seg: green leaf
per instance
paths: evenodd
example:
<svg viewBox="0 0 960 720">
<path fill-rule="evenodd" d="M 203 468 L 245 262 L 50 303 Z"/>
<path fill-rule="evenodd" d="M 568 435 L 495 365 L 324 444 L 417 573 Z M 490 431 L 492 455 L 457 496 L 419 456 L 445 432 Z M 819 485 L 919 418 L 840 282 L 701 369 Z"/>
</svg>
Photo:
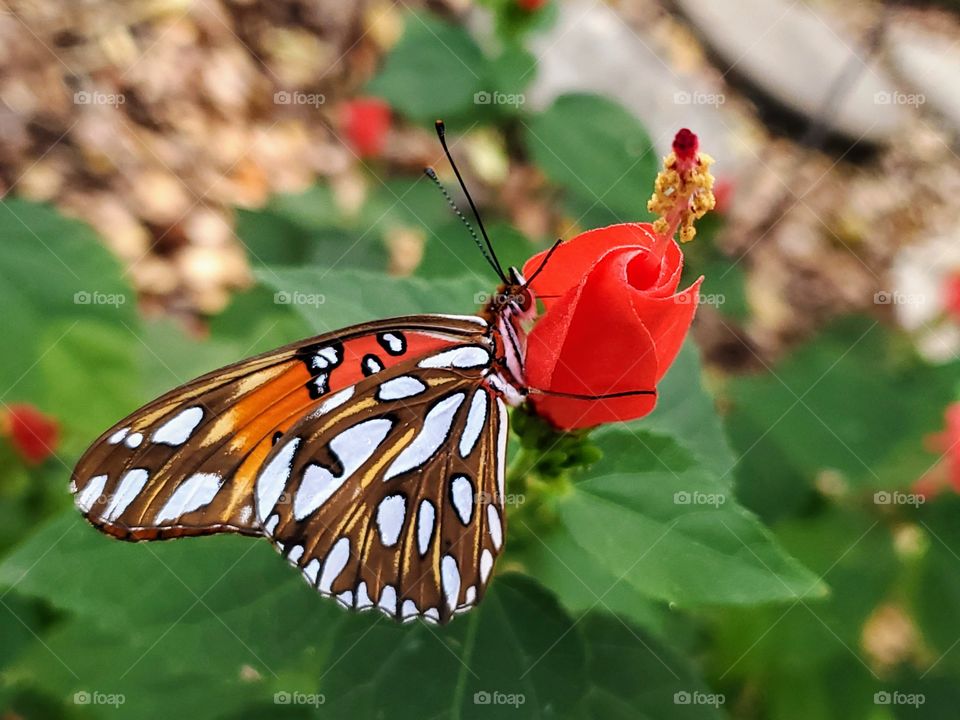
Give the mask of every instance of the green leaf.
<svg viewBox="0 0 960 720">
<path fill-rule="evenodd" d="M 955 673 L 960 671 L 960 657 L 954 654 L 955 642 L 960 636 L 960 618 L 954 610 L 956 601 L 960 601 L 960 531 L 957 520 L 960 509 L 960 499 L 951 494 L 937 499 L 931 504 L 916 511 L 916 518 L 925 535 L 925 549 L 917 569 L 916 586 L 912 588 L 910 600 L 925 641 L 931 648 L 941 670 L 948 668 Z"/>
<path fill-rule="evenodd" d="M 887 596 L 897 577 L 898 565 L 890 532 L 886 526 L 857 510 L 832 508 L 814 517 L 783 523 L 778 529 L 777 536 L 784 546 L 821 577 L 831 588 L 831 595 L 815 602 L 805 599 L 786 607 L 755 608 L 749 611 L 732 609 L 720 613 L 717 618 L 717 662 L 721 673 L 749 677 L 755 674 L 783 675 L 783 683 L 805 668 L 821 667 L 828 663 L 852 661 L 859 665 L 858 652 L 862 641 L 863 625 L 876 608 Z"/>
<path fill-rule="evenodd" d="M 38 371 L 36 364 L 65 341 L 92 353 L 94 343 L 82 339 L 88 331 L 103 338 L 103 325 L 135 327 L 134 297 L 128 285 L 121 280 L 118 264 L 98 242 L 90 228 L 79 222 L 62 217 L 46 206 L 25 201 L 8 199 L 0 202 L 0 303 L 4 313 L 4 346 L 16 351 L 0 353 L 0 385 L 5 389 L 4 402 L 23 399 L 41 404 L 42 409 L 56 413 L 60 397 L 49 392 L 47 383 L 58 374 L 48 361 L 46 373 Z M 88 394 L 89 387 L 104 385 L 114 381 L 122 385 L 123 378 L 112 378 L 105 372 L 98 372 L 97 364 L 72 370 L 60 361 L 59 370 L 83 375 L 85 382 L 74 391 Z M 107 340 L 112 351 L 116 350 L 117 339 Z"/>
<path fill-rule="evenodd" d="M 424 122 L 465 112 L 472 107 L 475 93 L 483 89 L 483 80 L 487 73 L 486 60 L 482 52 L 466 30 L 439 20 L 427 14 L 413 12 L 406 15 L 405 31 L 399 43 L 389 54 L 382 70 L 367 86 L 367 91 L 386 100 L 395 108 L 411 119 Z"/>
<path fill-rule="evenodd" d="M 580 226 L 594 227 L 620 222 L 645 220 L 650 217 L 646 207 L 659 166 L 659 158 L 646 131 L 632 115 L 615 102 L 596 95 L 584 94 L 568 94 L 558 98 L 552 106 L 525 124 L 527 149 L 535 162 L 553 182 L 563 188 L 572 202 L 570 210 L 575 219 L 581 218 Z"/>
<path fill-rule="evenodd" d="M 598 431 L 595 437 L 605 458 L 579 478 L 572 491 L 556 500 L 556 511 L 563 525 L 552 532 L 570 537 L 559 541 L 561 548 L 572 541 L 611 577 L 621 579 L 649 597 L 687 607 L 724 604 L 745 605 L 823 595 L 825 589 L 818 579 L 784 552 L 769 533 L 751 514 L 736 504 L 728 486 L 699 466 L 689 452 L 669 438 L 612 427 Z M 599 586 L 591 590 L 600 599 L 611 588 Z M 551 547 L 555 538 L 547 534 L 543 542 Z M 530 567 L 536 577 L 539 568 Z"/>
<path fill-rule="evenodd" d="M 738 475 L 749 496 L 774 500 L 780 495 L 768 489 L 783 488 L 785 497 L 793 494 L 798 471 L 809 485 L 823 469 L 838 471 L 851 483 L 864 488 L 901 487 L 917 479 L 936 459 L 924 446 L 923 437 L 941 429 L 944 398 L 949 398 L 960 367 L 960 361 L 941 367 L 928 366 L 918 359 L 902 338 L 867 318 L 846 318 L 765 374 L 735 379 L 730 388 L 731 411 L 728 425 L 740 458 Z M 778 515 L 775 507 L 755 507 L 769 517 Z M 758 485 L 769 488 L 761 494 L 755 490 Z"/>
<path fill-rule="evenodd" d="M 702 368 L 698 350 L 692 338 L 688 338 L 670 369 L 658 385 L 657 407 L 650 415 L 628 425 L 631 429 L 666 435 L 671 437 L 717 474 L 719 480 L 731 484 L 733 478 L 731 471 L 735 465 L 735 459 L 720 418 L 715 410 L 713 398 L 702 385 Z"/>
<path fill-rule="evenodd" d="M 684 720 L 708 720 L 724 717 L 720 709 L 726 702 L 725 696 L 708 688 L 689 663 L 652 637 L 608 616 L 592 613 L 582 624 L 582 632 L 591 652 L 587 672 L 591 689 L 583 705 L 584 717 L 633 720 L 638 718 Z"/>
<path fill-rule="evenodd" d="M 274 197 L 265 208 L 254 212 L 245 210 L 238 211 L 237 235 L 244 244 L 253 263 L 264 266 L 302 264 L 324 258 L 328 261 L 335 260 L 338 266 L 384 270 L 387 264 L 387 253 L 380 234 L 374 233 L 363 227 L 362 218 L 346 218 L 336 204 L 330 187 L 316 186 L 300 194 L 285 194 Z"/>
<path fill-rule="evenodd" d="M 36 645 L 13 673 L 65 698 L 80 690 L 124 694 L 126 712 L 138 717 L 164 717 L 175 711 L 209 718 L 254 701 L 269 702 L 277 692 L 325 695 L 325 711 L 339 717 L 385 707 L 401 708 L 399 716 L 415 718 L 451 713 L 463 717 L 509 716 L 517 710 L 505 698 L 527 704 L 526 717 L 541 717 L 545 708 L 571 706 L 583 693 L 584 649 L 571 621 L 530 579 L 497 576 L 481 606 L 445 628 L 395 624 L 378 614 L 350 614 L 318 596 L 264 541 L 234 537 L 214 537 L 174 543 L 126 544 L 101 536 L 71 511 L 38 533 L 0 566 L 0 586 L 15 586 L 18 597 L 38 597 L 75 617 Z M 507 697 L 488 706 L 475 703 L 476 693 L 498 693 Z M 411 683 L 420 690 L 410 696 Z"/>
<path fill-rule="evenodd" d="M 572 621 L 558 609 L 555 602 L 527 579 L 514 576 L 497 577 L 482 604 L 444 630 L 425 628 L 410 629 L 384 621 L 371 625 L 366 618 L 351 618 L 343 623 L 331 649 L 332 657 L 343 657 L 322 680 L 321 689 L 327 696 L 329 709 L 338 717 L 372 717 L 380 708 L 391 707 L 395 717 L 513 718 L 518 717 L 540 718 L 566 714 L 564 710 L 577 702 L 585 689 L 583 645 Z M 377 658 L 376 665 L 370 666 L 370 658 Z"/>
<path fill-rule="evenodd" d="M 261 282 L 279 292 L 286 293 L 290 299 L 315 297 L 318 302 L 292 302 L 291 307 L 299 313 L 314 332 L 321 333 L 372 320 L 426 312 L 453 314 L 475 312 L 477 307 L 476 296 L 478 292 L 489 292 L 489 281 L 481 276 L 429 282 L 418 278 L 394 278 L 357 271 L 343 271 L 312 267 L 302 268 L 277 268 L 256 272 Z"/>
</svg>

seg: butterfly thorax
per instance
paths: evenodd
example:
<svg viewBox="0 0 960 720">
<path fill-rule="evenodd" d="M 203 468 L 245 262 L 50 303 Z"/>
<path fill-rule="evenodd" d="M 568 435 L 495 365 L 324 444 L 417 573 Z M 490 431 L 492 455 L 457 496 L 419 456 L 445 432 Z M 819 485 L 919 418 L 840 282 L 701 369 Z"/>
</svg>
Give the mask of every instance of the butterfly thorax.
<svg viewBox="0 0 960 720">
<path fill-rule="evenodd" d="M 526 391 L 526 382 L 524 368 L 528 329 L 536 317 L 536 302 L 533 293 L 521 283 L 512 283 L 500 286 L 487 302 L 480 313 L 494 331 L 493 336 L 495 347 L 495 363 L 498 375 L 494 382 L 501 379 L 505 387 L 499 388 L 509 403 L 516 405 L 523 401 Z"/>
</svg>

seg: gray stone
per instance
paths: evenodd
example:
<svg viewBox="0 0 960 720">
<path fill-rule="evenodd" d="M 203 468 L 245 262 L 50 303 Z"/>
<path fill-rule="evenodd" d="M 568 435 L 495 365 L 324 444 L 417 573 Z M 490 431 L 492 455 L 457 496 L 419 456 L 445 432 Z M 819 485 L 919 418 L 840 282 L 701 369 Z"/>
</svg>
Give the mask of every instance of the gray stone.
<svg viewBox="0 0 960 720">
<path fill-rule="evenodd" d="M 675 0 L 677 4 L 709 46 L 724 64 L 722 72 L 734 71 L 784 107 L 809 118 L 817 117 L 835 82 L 847 69 L 860 50 L 856 39 L 845 36 L 840 24 L 819 9 L 815 10 L 805 3 L 788 0 Z M 828 119 L 829 129 L 852 139 L 883 143 L 895 135 L 907 118 L 907 108 L 895 102 L 898 85 L 874 60 L 862 68 L 855 84 L 845 90 L 841 101 Z"/>
<path fill-rule="evenodd" d="M 919 107 L 927 105 L 949 123 L 954 132 L 960 131 L 960 61 L 960 48 L 954 40 L 915 28 L 899 27 L 893 29 L 888 38 L 888 46 L 891 62 L 910 87 L 897 97 L 906 104 L 912 104 Z"/>
<path fill-rule="evenodd" d="M 531 50 L 539 60 L 536 79 L 527 92 L 527 101 L 536 109 L 544 109 L 559 95 L 570 92 L 592 92 L 611 97 L 630 111 L 644 124 L 659 151 L 666 154 L 676 130 L 688 126 L 700 136 L 702 147 L 717 159 L 725 174 L 731 173 L 744 153 L 743 145 L 737 138 L 743 131 L 733 113 L 724 108 L 725 97 L 701 77 L 676 73 L 658 53 L 655 39 L 639 35 L 611 8 L 594 0 L 571 0 L 558 4 L 558 20 L 549 30 L 533 39 Z"/>
</svg>

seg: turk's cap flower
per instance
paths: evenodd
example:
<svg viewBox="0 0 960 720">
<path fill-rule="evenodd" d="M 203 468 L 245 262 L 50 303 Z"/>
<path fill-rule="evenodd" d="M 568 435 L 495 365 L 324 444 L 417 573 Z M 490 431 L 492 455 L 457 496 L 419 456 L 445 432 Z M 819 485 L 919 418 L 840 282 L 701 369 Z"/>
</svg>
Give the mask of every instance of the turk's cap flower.
<svg viewBox="0 0 960 720">
<path fill-rule="evenodd" d="M 30 404 L 18 403 L 7 406 L 0 419 L 0 434 L 7 436 L 17 453 L 29 464 L 38 464 L 54 454 L 59 438 L 59 425 L 55 419 L 46 415 Z"/>
<path fill-rule="evenodd" d="M 658 236 L 649 224 L 629 223 L 588 231 L 557 247 L 553 258 L 530 285 L 547 310 L 529 333 L 525 371 L 535 409 L 563 429 L 583 428 L 614 421 L 634 419 L 650 412 L 656 404 L 655 387 L 675 358 L 690 327 L 698 301 L 699 280 L 685 290 L 677 292 L 684 257 L 676 243 Z M 523 271 L 531 276 L 543 260 L 542 254 L 529 259 Z"/>
<path fill-rule="evenodd" d="M 694 221 L 714 206 L 709 157 L 699 153 L 697 136 L 682 129 L 674 139 L 673 152 L 666 158 L 648 207 L 661 216 L 655 223 L 625 223 L 585 232 L 528 260 L 522 271 L 545 309 L 528 335 L 525 371 L 531 402 L 538 413 L 563 430 L 593 427 L 603 423 L 635 419 L 650 413 L 656 404 L 656 386 L 674 360 L 688 332 L 698 303 L 701 280 L 678 292 L 683 266 L 683 252 L 673 238 L 677 233 L 684 242 L 695 236 Z"/>
</svg>

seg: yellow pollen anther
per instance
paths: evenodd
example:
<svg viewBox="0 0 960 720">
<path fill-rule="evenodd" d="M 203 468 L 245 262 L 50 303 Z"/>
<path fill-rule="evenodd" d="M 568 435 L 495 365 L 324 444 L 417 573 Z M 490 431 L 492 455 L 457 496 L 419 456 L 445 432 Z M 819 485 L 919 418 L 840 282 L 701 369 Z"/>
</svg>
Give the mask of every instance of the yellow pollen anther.
<svg viewBox="0 0 960 720">
<path fill-rule="evenodd" d="M 696 234 L 695 222 L 715 207 L 716 201 L 713 191 L 714 179 L 708 170 L 714 161 L 708 154 L 698 153 L 695 149 L 679 159 L 676 151 L 670 153 L 664 160 L 662 169 L 656 179 L 654 192 L 647 205 L 649 211 L 660 217 L 652 224 L 655 232 L 672 238 L 679 230 L 679 239 L 682 244 L 693 240 Z"/>
</svg>

